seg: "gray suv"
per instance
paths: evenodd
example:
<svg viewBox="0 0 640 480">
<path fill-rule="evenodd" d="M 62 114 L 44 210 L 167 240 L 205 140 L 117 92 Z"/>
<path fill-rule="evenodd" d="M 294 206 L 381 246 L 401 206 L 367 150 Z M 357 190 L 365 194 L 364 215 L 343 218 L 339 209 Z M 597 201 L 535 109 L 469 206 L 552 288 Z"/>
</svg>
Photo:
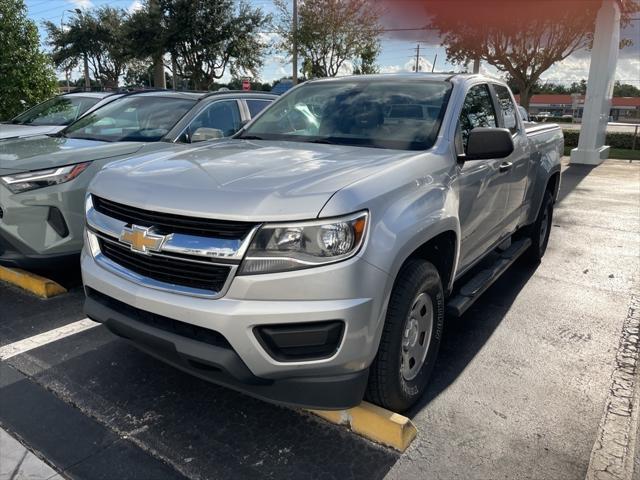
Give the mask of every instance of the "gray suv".
<svg viewBox="0 0 640 480">
<path fill-rule="evenodd" d="M 0 140 L 11 138 L 24 138 L 33 136 L 57 133 L 82 116 L 120 97 L 122 93 L 96 92 L 75 92 L 56 96 L 34 106 L 9 121 L 0 123 Z"/>
<path fill-rule="evenodd" d="M 546 250 L 560 177 L 563 136 L 557 125 L 524 125 L 507 85 L 479 75 L 411 74 L 349 77 L 308 82 L 289 91 L 231 139 L 184 151 L 175 148 L 110 164 L 95 177 L 86 200 L 87 236 L 81 260 L 86 295 L 85 313 L 150 354 L 192 374 L 268 400 L 306 407 L 340 409 L 358 404 L 363 397 L 399 412 L 412 406 L 423 393 L 436 360 L 445 314 L 460 315 L 521 255 L 538 262 Z"/>
<path fill-rule="evenodd" d="M 204 93 L 161 91 L 143 91 L 125 94 L 112 102 L 89 113 L 57 134 L 20 139 L 0 141 L 0 265 L 38 268 L 54 266 L 78 257 L 83 243 L 84 214 L 83 207 L 85 191 L 93 176 L 105 165 L 133 154 L 144 155 L 174 148 L 187 152 L 196 142 L 219 139 L 234 134 L 258 112 L 277 97 L 271 94 L 242 92 Z"/>
</svg>

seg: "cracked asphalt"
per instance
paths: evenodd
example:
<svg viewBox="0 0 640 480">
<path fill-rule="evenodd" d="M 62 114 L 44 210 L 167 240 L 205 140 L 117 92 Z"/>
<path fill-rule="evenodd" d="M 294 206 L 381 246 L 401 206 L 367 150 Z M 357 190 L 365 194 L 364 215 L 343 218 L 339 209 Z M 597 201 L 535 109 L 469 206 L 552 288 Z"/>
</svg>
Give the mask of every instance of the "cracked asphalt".
<svg viewBox="0 0 640 480">
<path fill-rule="evenodd" d="M 202 479 L 226 478 L 363 479 L 584 479 L 598 438 L 604 438 L 602 428 L 622 355 L 634 361 L 636 388 L 638 335 L 623 329 L 640 294 L 640 162 L 609 161 L 598 167 L 565 166 L 549 247 L 542 264 L 535 269 L 518 261 L 461 319 L 447 319 L 440 356 L 429 391 L 410 415 L 419 430 L 418 437 L 404 455 L 381 447 L 303 412 L 271 405 L 188 376 L 147 356 L 110 334 L 101 326 L 8 359 L 0 364 L 0 425 L 42 456 L 64 476 L 71 478 L 179 478 Z M 77 275 L 65 274 L 64 282 L 72 288 L 67 295 L 41 302 L 6 285 L 0 285 L 0 346 L 82 319 L 82 293 Z M 627 444 L 636 436 L 635 425 L 626 435 Z M 623 452 L 634 463 L 632 447 Z M 636 442 L 635 465 L 640 464 Z"/>
</svg>

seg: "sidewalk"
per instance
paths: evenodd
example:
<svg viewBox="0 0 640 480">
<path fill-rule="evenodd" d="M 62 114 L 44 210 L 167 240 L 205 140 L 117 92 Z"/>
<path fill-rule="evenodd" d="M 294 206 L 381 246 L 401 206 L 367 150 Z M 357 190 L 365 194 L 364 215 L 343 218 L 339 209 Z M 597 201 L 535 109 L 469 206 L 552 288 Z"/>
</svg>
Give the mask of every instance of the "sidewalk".
<svg viewBox="0 0 640 480">
<path fill-rule="evenodd" d="M 0 480 L 63 480 L 64 477 L 60 475 L 48 465 L 28 450 L 20 443 L 0 427 Z"/>
</svg>

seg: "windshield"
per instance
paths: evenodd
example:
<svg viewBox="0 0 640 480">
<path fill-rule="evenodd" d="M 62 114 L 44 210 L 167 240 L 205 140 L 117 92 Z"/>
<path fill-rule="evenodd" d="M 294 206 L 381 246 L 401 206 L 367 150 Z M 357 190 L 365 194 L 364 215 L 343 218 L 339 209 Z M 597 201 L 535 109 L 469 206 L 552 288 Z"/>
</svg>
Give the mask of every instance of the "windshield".
<svg viewBox="0 0 640 480">
<path fill-rule="evenodd" d="M 63 132 L 66 137 L 107 141 L 134 141 L 153 142 L 161 140 L 185 113 L 193 107 L 195 100 L 162 96 L 134 95 L 120 98 L 78 120 Z"/>
<path fill-rule="evenodd" d="M 70 124 L 78 118 L 101 99 L 97 98 L 74 96 L 59 96 L 48 100 L 39 104 L 14 118 L 10 123 L 17 124 L 37 126 L 59 125 L 61 126 Z"/>
<path fill-rule="evenodd" d="M 359 80 L 351 80 L 311 83 L 301 86 L 272 105 L 236 138 L 246 138 L 354 145 L 407 150 L 429 149 L 435 142 L 451 88 L 451 83 L 440 81 L 378 81 Z"/>
</svg>

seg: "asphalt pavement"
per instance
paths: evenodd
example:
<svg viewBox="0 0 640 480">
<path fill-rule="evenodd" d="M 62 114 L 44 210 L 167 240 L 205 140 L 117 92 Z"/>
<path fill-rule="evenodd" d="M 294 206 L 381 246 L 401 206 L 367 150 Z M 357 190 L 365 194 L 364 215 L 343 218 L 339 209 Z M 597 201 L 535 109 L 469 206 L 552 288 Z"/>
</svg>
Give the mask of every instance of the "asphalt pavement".
<svg viewBox="0 0 640 480">
<path fill-rule="evenodd" d="M 0 365 L 0 425 L 43 458 L 65 477 L 87 479 L 226 478 L 331 479 L 584 479 L 610 396 L 623 329 L 633 302 L 640 294 L 640 162 L 608 161 L 599 167 L 565 166 L 547 255 L 537 268 L 519 261 L 461 318 L 447 321 L 439 360 L 428 393 L 410 414 L 420 434 L 405 454 L 386 449 L 306 413 L 265 403 L 186 375 L 147 356 L 99 326 L 5 360 Z M 0 347 L 81 319 L 82 289 L 67 273 L 68 294 L 44 302 L 7 286 L 0 286 Z"/>
</svg>

